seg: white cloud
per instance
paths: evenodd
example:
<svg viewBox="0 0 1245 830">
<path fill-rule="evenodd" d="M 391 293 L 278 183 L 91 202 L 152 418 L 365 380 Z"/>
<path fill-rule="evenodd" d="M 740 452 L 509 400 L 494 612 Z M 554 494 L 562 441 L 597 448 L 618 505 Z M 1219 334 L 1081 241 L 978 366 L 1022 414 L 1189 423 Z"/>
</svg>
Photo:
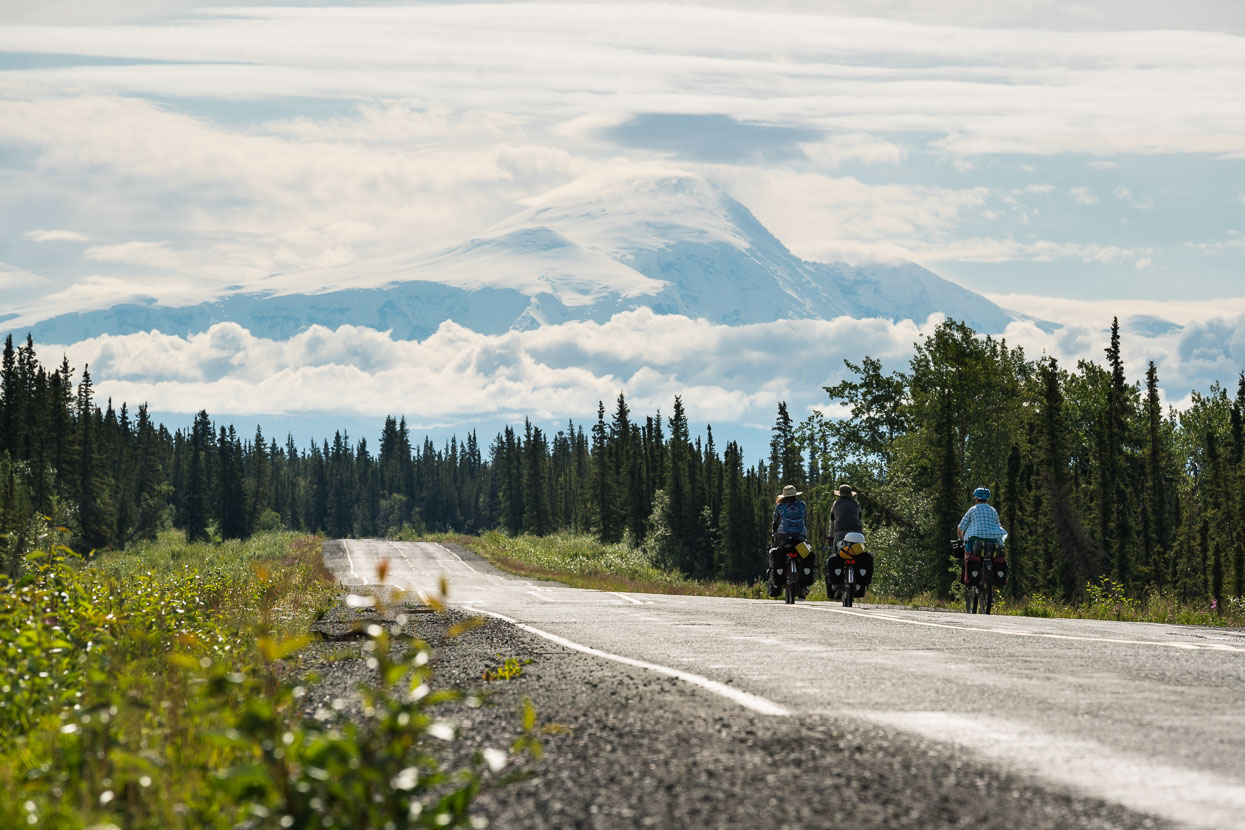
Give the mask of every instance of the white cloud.
<svg viewBox="0 0 1245 830">
<path fill-rule="evenodd" d="M 1030 184 L 1023 188 L 1023 192 L 1028 193 L 1046 193 L 1054 191 L 1055 187 L 1052 185 L 1044 183 L 1037 184 Z"/>
<path fill-rule="evenodd" d="M 1245 315 L 1245 297 L 1226 297 L 1203 300 L 1199 299 L 1175 300 L 1117 299 L 1089 300 L 1015 293 L 1011 294 L 986 294 L 988 298 L 1004 308 L 1039 319 L 1051 321 L 1066 325 L 1098 329 L 1108 327 L 1112 316 L 1126 317 L 1137 316 L 1161 318 L 1181 326 L 1218 316 L 1230 316 Z"/>
<path fill-rule="evenodd" d="M 1120 165 L 1116 162 L 1104 160 L 1095 160 L 1087 162 L 1087 166 L 1094 169 L 1105 170 L 1112 170 L 1119 169 Z"/>
<path fill-rule="evenodd" d="M 1155 201 L 1152 195 L 1148 194 L 1139 198 L 1134 198 L 1134 194 L 1131 189 L 1125 186 L 1118 186 L 1113 189 L 1114 196 L 1119 200 L 1128 202 L 1134 209 L 1145 210 L 1153 209 L 1155 205 Z"/>
<path fill-rule="evenodd" d="M 1121 350 L 1128 379 L 1133 382 L 1143 381 L 1148 364 L 1154 361 L 1165 399 L 1179 407 L 1186 404 L 1190 390 L 1205 392 L 1213 382 L 1232 386 L 1245 364 L 1245 300 L 1194 304 L 1121 301 L 1078 304 L 1053 298 L 1024 297 L 1025 310 L 1039 318 L 1061 323 L 1063 327 L 1049 334 L 1030 321 L 1011 323 L 1003 335 L 1010 344 L 1022 346 L 1030 358 L 1046 352 L 1068 367 L 1083 359 L 1101 363 L 1112 317 L 1118 317 L 1122 326 Z M 1205 315 L 1187 319 L 1192 313 Z"/>
<path fill-rule="evenodd" d="M 717 113 L 776 124 L 800 124 L 842 132 L 943 134 L 937 146 L 955 154 L 1084 152 L 1245 153 L 1245 114 L 1234 104 L 1245 73 L 1242 38 L 1219 31 L 1063 32 L 921 24 L 908 21 L 762 9 L 707 9 L 692 5 L 534 4 L 492 5 L 484 16 L 479 5 L 394 5 L 378 7 L 233 9 L 155 25 L 106 27 L 10 26 L 0 33 L 0 49 L 174 62 L 169 64 L 125 63 L 9 72 L 12 82 L 167 97 L 252 98 L 275 96 L 404 98 L 417 88 L 428 100 L 452 102 L 464 111 L 541 115 L 560 122 L 597 112 Z"/>
<path fill-rule="evenodd" d="M 329 410 L 369 415 L 401 412 L 424 421 L 484 420 L 518 411 L 537 417 L 579 417 L 623 389 L 636 407 L 651 409 L 667 405 L 675 393 L 684 395 L 693 418 L 734 423 L 770 417 L 776 399 L 819 402 L 822 384 L 834 382 L 843 372 L 842 358 L 870 354 L 891 362 L 903 359 L 923 329 L 910 322 L 894 324 L 883 320 L 786 321 L 735 328 L 642 311 L 623 313 L 604 324 L 573 323 L 493 336 L 479 335 L 448 321 L 424 341 L 395 341 L 387 333 L 347 326 L 333 331 L 316 326 L 283 342 L 258 338 L 234 323 L 217 324 L 205 333 L 184 338 L 156 333 L 94 338 L 64 347 L 75 366 L 90 363 L 99 394 L 119 400 L 144 401 L 161 411 L 254 414 L 286 414 Z M 790 376 L 776 377 L 772 367 L 789 352 L 791 342 L 802 343 L 800 366 Z"/>
<path fill-rule="evenodd" d="M 0 261 L 0 289 L 3 289 L 6 301 L 16 303 L 28 297 L 36 296 L 46 291 L 50 283 L 46 278 L 23 269 Z"/>
<path fill-rule="evenodd" d="M 909 154 L 903 146 L 868 134 L 845 134 L 836 135 L 819 142 L 799 144 L 800 149 L 813 163 L 829 168 L 835 168 L 847 162 L 856 162 L 864 164 L 900 164 Z"/>
<path fill-rule="evenodd" d="M 1142 270 L 1152 267 L 1153 261 L 1151 257 L 1147 256 L 1144 256 L 1137 259 L 1135 263 L 1135 269 Z"/>
<path fill-rule="evenodd" d="M 1078 186 L 1070 189 L 1069 193 L 1072 195 L 1076 204 L 1084 206 L 1097 204 L 1099 200 L 1096 194 L 1089 187 L 1083 186 Z"/>
<path fill-rule="evenodd" d="M 811 260 L 882 261 L 912 257 L 913 249 L 926 246 L 925 239 L 947 239 L 967 214 L 984 208 L 990 193 L 985 187 L 950 188 L 933 186 L 895 184 L 869 185 L 854 177 L 833 177 L 817 173 L 726 167 L 709 168 L 708 175 L 724 185 L 726 190 L 750 208 L 765 225 L 774 230 L 792 251 Z"/>
<path fill-rule="evenodd" d="M 126 243 L 88 247 L 83 254 L 85 259 L 100 262 L 122 263 L 160 268 L 176 268 L 184 261 L 173 252 L 167 242 L 153 242 L 131 241 Z"/>
<path fill-rule="evenodd" d="M 36 242 L 55 242 L 59 241 L 72 242 L 89 242 L 89 237 L 81 232 L 66 230 L 47 230 L 37 229 L 23 233 L 23 238 Z"/>
<path fill-rule="evenodd" d="M 827 405 L 821 388 L 846 376 L 843 361 L 875 356 L 889 368 L 905 368 L 914 343 L 929 334 L 942 317 L 936 314 L 923 324 L 877 320 L 788 321 L 732 327 L 641 311 L 622 313 L 605 323 L 571 323 L 488 337 L 447 322 L 425 341 L 395 341 L 388 333 L 346 325 L 334 331 L 317 325 L 285 341 L 257 338 L 235 323 L 223 323 L 186 338 L 153 333 L 95 338 L 63 347 L 72 365 L 91 364 L 99 395 L 132 402 L 146 401 L 157 411 L 190 413 L 205 408 L 215 415 L 291 415 L 325 412 L 371 417 L 400 412 L 419 423 L 460 424 L 510 418 L 517 412 L 539 419 L 581 418 L 622 390 L 637 409 L 651 412 L 681 394 L 693 420 L 744 426 L 769 422 L 776 401 L 785 399 L 796 412 Z M 1153 360 L 1172 401 L 1215 381 L 1230 382 L 1245 364 L 1245 299 L 1219 306 L 1220 314 L 1190 319 L 1180 327 L 1166 324 L 1174 316 L 1206 314 L 1207 304 L 1078 303 L 1043 297 L 1008 297 L 1039 317 L 1063 323 L 1053 334 L 1024 319 L 1010 324 L 1002 336 L 1033 358 L 1049 353 L 1069 367 L 1082 358 L 1100 362 L 1111 317 L 1119 314 L 1124 331 L 1123 351 L 1130 380 L 1143 378 L 1147 362 Z M 800 344 L 798 361 L 788 360 L 792 342 Z M 1178 312 L 1165 318 L 1147 313 L 1156 310 Z M 789 366 L 791 371 L 776 375 L 775 365 Z"/>
</svg>

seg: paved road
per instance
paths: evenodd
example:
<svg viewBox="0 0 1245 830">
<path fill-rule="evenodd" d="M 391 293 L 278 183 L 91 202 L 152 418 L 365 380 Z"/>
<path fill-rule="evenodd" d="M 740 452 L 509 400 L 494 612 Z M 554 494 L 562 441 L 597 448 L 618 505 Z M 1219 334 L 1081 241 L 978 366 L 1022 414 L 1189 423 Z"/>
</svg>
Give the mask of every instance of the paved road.
<svg viewBox="0 0 1245 830">
<path fill-rule="evenodd" d="M 600 592 L 574 589 L 521 579 L 499 572 L 474 555 L 433 544 L 359 540 L 336 546 L 327 563 L 345 585 L 375 584 L 378 560 L 389 560 L 389 583 L 435 594 L 442 578 L 448 580 L 452 605 L 496 616 L 567 648 L 681 680 L 722 710 L 737 706 L 768 718 L 848 716 L 958 752 L 966 751 L 1028 779 L 1188 826 L 1214 828 L 1245 827 L 1245 635 L 1235 632 L 1157 625 L 967 615 L 875 607 L 862 603 L 852 610 L 825 604 Z"/>
</svg>

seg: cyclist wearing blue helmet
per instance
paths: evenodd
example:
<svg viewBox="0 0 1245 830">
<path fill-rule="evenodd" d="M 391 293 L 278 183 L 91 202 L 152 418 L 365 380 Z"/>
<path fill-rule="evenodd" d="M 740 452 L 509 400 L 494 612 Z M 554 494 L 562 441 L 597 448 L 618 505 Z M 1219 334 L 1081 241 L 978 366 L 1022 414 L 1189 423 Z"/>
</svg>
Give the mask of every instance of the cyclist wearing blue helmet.
<svg viewBox="0 0 1245 830">
<path fill-rule="evenodd" d="M 975 549 L 984 547 L 989 553 L 1001 546 L 1007 534 L 1000 523 L 997 511 L 988 502 L 991 495 L 989 488 L 979 487 L 973 493 L 974 503 L 966 512 L 958 525 L 957 532 L 960 539 L 965 541 L 965 553 L 973 553 Z"/>
</svg>

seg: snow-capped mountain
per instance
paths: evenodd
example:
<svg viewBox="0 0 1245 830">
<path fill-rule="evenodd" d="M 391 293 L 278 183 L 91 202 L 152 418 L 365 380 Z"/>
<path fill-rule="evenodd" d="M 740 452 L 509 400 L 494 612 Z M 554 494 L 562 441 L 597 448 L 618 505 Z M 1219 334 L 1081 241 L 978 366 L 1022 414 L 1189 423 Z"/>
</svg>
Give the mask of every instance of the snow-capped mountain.
<svg viewBox="0 0 1245 830">
<path fill-rule="evenodd" d="M 1013 317 L 988 300 L 914 264 L 855 266 L 807 261 L 795 256 L 742 205 L 704 179 L 677 170 L 594 174 L 532 200 L 524 211 L 480 236 L 444 250 L 363 261 L 334 269 L 273 275 L 256 286 L 198 305 L 184 307 L 132 304 L 56 317 L 32 327 L 38 341 L 67 343 L 102 334 L 125 334 L 152 330 L 181 335 L 204 331 L 215 322 L 235 321 L 261 337 L 286 338 L 314 324 L 332 327 L 349 324 L 390 331 L 400 339 L 423 339 L 447 319 L 486 335 L 576 320 L 605 321 L 618 312 L 641 307 L 731 325 L 790 319 L 831 319 L 842 316 L 924 320 L 931 312 L 942 312 L 984 331 L 1000 332 Z"/>
</svg>

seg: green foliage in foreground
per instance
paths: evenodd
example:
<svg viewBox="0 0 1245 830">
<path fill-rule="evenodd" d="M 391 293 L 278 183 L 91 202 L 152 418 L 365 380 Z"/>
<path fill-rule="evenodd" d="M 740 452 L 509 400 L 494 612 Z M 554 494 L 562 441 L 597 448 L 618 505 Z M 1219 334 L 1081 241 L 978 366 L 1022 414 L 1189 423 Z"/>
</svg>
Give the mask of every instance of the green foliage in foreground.
<svg viewBox="0 0 1245 830">
<path fill-rule="evenodd" d="M 332 710 L 304 711 L 306 689 L 290 661 L 311 639 L 298 634 L 337 591 L 321 564 L 318 539 L 273 533 L 248 542 L 213 546 L 166 537 L 139 552 L 113 555 L 90 567 L 64 545 L 30 554 L 17 581 L 0 583 L 0 691 L 0 827 L 37 826 L 54 828 L 413 827 L 466 826 L 475 793 L 508 780 L 502 772 L 519 753 L 537 753 L 534 709 L 526 706 L 521 737 L 508 749 L 482 749 L 463 770 L 446 769 L 441 757 L 455 730 L 436 716 L 438 704 L 465 698 L 458 690 L 432 690 L 428 646 L 371 625 L 362 644 L 380 681 L 362 690 L 364 714 L 347 719 Z"/>
<path fill-rule="evenodd" d="M 552 579 L 580 588 L 729 597 L 767 598 L 763 584 L 689 580 L 676 571 L 659 569 L 650 564 L 646 551 L 623 544 L 605 544 L 586 534 L 559 533 L 544 537 L 530 536 L 510 537 L 495 531 L 476 537 L 438 535 L 425 538 L 462 543 L 505 570 L 530 577 Z M 1016 600 L 998 596 L 993 613 L 1022 616 L 1072 618 L 1201 625 L 1245 627 L 1245 602 L 1230 599 L 1223 609 L 1179 601 L 1176 597 L 1152 591 L 1140 599 L 1130 597 L 1119 583 L 1106 578 L 1086 586 L 1084 603 L 1072 603 L 1037 594 Z M 876 581 L 866 600 L 872 604 L 897 604 L 911 607 L 963 609 L 963 602 L 957 591 L 951 599 L 938 598 L 932 591 L 909 597 L 892 594 Z M 825 601 L 824 585 L 819 578 L 808 596 L 809 601 Z M 884 562 L 878 562 L 880 576 Z"/>
</svg>

